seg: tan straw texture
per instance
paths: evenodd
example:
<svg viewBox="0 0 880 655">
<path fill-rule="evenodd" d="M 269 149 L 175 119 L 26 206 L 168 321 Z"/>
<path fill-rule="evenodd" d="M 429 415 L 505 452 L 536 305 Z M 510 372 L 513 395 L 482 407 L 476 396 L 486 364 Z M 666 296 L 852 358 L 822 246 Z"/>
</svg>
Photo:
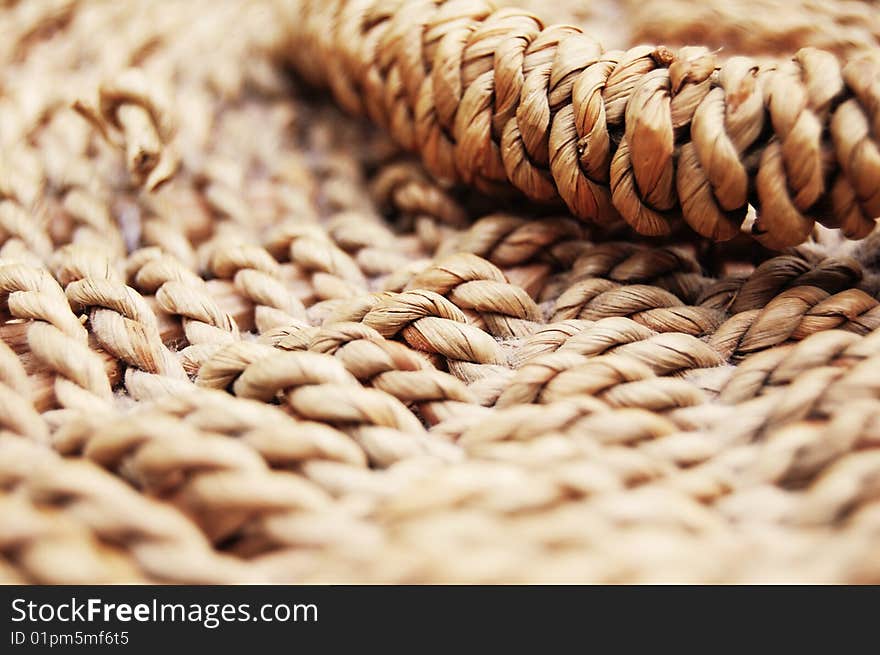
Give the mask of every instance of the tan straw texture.
<svg viewBox="0 0 880 655">
<path fill-rule="evenodd" d="M 873 2 L 612 0 L 561 3 L 410 0 L 18 1 L 0 7 L 0 406 L 0 583 L 880 582 L 880 240 L 873 228 L 880 211 L 880 22 Z"/>
</svg>

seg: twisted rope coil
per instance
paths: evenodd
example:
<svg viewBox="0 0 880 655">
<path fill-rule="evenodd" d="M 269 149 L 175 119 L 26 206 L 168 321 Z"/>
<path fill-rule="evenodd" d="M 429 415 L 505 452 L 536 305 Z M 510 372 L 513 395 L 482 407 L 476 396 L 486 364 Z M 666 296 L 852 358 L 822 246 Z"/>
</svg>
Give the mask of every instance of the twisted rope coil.
<svg viewBox="0 0 880 655">
<path fill-rule="evenodd" d="M 831 53 L 803 48 L 791 60 L 762 65 L 738 56 L 723 62 L 706 49 L 639 46 L 626 51 L 607 51 L 576 27 L 547 25 L 530 13 L 468 0 L 292 2 L 296 23 L 292 63 L 308 80 L 330 87 L 339 103 L 350 111 L 364 114 L 389 131 L 399 144 L 420 154 L 427 168 L 440 179 L 472 185 L 491 193 L 506 193 L 512 189 L 537 202 L 562 201 L 577 218 L 604 224 L 620 216 L 639 233 L 656 236 L 669 234 L 678 215 L 699 234 L 715 240 L 730 239 L 740 231 L 751 203 L 758 214 L 748 231 L 764 244 L 776 250 L 805 241 L 817 220 L 853 239 L 866 237 L 880 213 L 880 149 L 876 138 L 880 130 L 880 60 L 872 50 L 841 63 Z"/>
<path fill-rule="evenodd" d="M 456 175 L 462 168 L 487 190 L 509 192 L 504 146 L 523 157 L 512 178 L 557 193 L 550 145 L 560 111 L 575 113 L 574 88 L 596 83 L 590 107 L 611 117 L 590 133 L 589 151 L 607 142 L 607 164 L 586 173 L 614 207 L 613 169 L 623 143 L 630 151 L 621 176 L 656 210 L 676 194 L 683 159 L 704 105 L 729 73 L 702 50 L 602 52 L 574 28 L 544 28 L 521 11 L 496 11 L 465 2 L 313 4 L 309 20 L 283 20 L 290 2 L 183 3 L 178 14 L 156 4 L 59 2 L 17 4 L 0 15 L 13 38 L 0 44 L 10 94 L 0 104 L 0 141 L 17 166 L 0 165 L 0 579 L 30 582 L 573 581 L 876 581 L 878 525 L 877 257 L 873 237 L 858 248 L 820 239 L 776 257 L 752 246 L 713 247 L 680 235 L 649 246 L 614 224 L 598 226 L 565 217 L 494 213 L 397 156 L 366 128 L 298 98 L 275 64 L 290 47 L 281 28 L 295 27 L 311 53 L 334 53 L 345 17 L 347 60 L 313 61 L 316 79 L 328 68 L 358 67 L 368 52 L 386 53 L 347 89 L 344 74 L 333 81 L 350 101 L 412 141 L 423 127 Z M 777 89 L 764 110 L 778 64 L 757 74 L 745 108 L 765 118 L 755 148 L 788 148 L 809 133 L 811 108 L 796 107 L 771 136 L 772 116 L 786 109 Z M 690 121 L 673 130 L 672 157 L 648 173 L 636 159 L 663 129 L 668 81 L 669 119 Z M 428 121 L 410 134 L 410 97 L 421 99 L 415 77 L 462 101 L 417 105 Z M 68 94 L 88 100 L 88 89 L 98 89 L 90 124 L 69 110 Z M 171 105 L 160 103 L 153 83 L 165 80 L 177 88 Z M 762 160 L 748 147 L 737 155 L 752 176 Z M 635 95 L 660 121 L 638 125 Z M 152 181 L 179 155 L 176 174 L 155 188 Z M 546 138 L 528 126 L 546 107 Z M 92 64 L 71 70 L 71 50 Z M 43 22 L 58 32 L 48 41 L 35 26 Z M 148 78 L 138 94 L 131 67 Z M 802 191 L 813 183 L 806 157 Z M 511 65 L 496 76 L 498 52 Z M 829 89 L 812 89 L 806 107 Z M 849 99 L 832 99 L 829 117 Z"/>
</svg>

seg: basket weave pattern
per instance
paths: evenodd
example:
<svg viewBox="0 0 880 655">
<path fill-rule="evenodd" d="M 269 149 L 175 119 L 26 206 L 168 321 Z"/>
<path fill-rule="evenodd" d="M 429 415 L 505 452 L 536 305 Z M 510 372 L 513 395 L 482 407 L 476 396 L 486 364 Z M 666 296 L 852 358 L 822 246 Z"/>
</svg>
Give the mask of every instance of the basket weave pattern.
<svg viewBox="0 0 880 655">
<path fill-rule="evenodd" d="M 474 0 L 97 2 L 51 0 L 8 4 L 0 14 L 0 218 L 0 581 L 33 583 L 430 582 L 880 582 L 880 292 L 874 220 L 880 213 L 880 24 L 869 2 L 765 2 L 723 3 L 696 16 L 678 1 L 562 3 L 554 17 Z M 588 34 L 624 16 L 604 48 Z"/>
</svg>

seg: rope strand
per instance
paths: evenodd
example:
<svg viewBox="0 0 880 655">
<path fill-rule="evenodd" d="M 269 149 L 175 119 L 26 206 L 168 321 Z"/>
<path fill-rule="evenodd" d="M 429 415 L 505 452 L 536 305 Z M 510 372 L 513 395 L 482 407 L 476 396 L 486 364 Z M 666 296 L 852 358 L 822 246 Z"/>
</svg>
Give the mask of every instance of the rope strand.
<svg viewBox="0 0 880 655">
<path fill-rule="evenodd" d="M 724 62 L 706 49 L 638 46 L 627 51 L 607 51 L 576 27 L 546 26 L 534 15 L 480 1 L 384 0 L 327 3 L 302 0 L 292 10 L 302 17 L 293 23 L 292 63 L 310 81 L 330 86 L 337 100 L 349 111 L 366 114 L 407 149 L 416 150 L 433 175 L 499 195 L 516 191 L 537 203 L 563 202 L 576 217 L 603 224 L 622 216 L 641 235 L 668 235 L 679 215 L 699 234 L 715 240 L 732 239 L 743 227 L 750 204 L 758 211 L 747 231 L 768 248 L 780 249 L 806 241 L 817 221 L 852 238 L 866 237 L 880 213 L 880 194 L 875 190 L 880 168 L 878 93 L 880 59 L 872 51 L 840 63 L 831 53 L 804 47 L 791 59 L 761 66 L 740 56 Z"/>
</svg>

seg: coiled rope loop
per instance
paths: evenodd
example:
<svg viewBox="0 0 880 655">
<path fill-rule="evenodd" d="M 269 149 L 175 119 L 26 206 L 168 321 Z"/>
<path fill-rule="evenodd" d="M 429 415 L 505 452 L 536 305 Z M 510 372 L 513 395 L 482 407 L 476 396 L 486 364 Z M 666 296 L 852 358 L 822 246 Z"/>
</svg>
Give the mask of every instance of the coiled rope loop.
<svg viewBox="0 0 880 655">
<path fill-rule="evenodd" d="M 664 47 L 638 46 L 625 51 L 607 51 L 576 27 L 545 25 L 533 14 L 514 9 L 497 9 L 483 0 L 302 0 L 294 5 L 292 62 L 309 81 L 330 86 L 339 102 L 350 111 L 364 114 L 389 131 L 400 144 L 419 153 L 429 171 L 446 181 L 469 184 L 492 194 L 508 194 L 514 189 L 537 202 L 564 202 L 574 215 L 591 222 L 610 222 L 622 216 L 638 233 L 657 236 L 668 234 L 679 216 L 699 234 L 718 241 L 732 238 L 742 229 L 750 204 L 758 211 L 748 230 L 767 247 L 782 248 L 805 241 L 817 220 L 853 239 L 867 236 L 880 212 L 880 57 L 871 52 L 841 64 L 833 54 L 811 48 L 802 49 L 791 60 L 761 64 L 739 56 L 722 63 L 706 48 L 688 47 L 674 52 Z"/>
</svg>

